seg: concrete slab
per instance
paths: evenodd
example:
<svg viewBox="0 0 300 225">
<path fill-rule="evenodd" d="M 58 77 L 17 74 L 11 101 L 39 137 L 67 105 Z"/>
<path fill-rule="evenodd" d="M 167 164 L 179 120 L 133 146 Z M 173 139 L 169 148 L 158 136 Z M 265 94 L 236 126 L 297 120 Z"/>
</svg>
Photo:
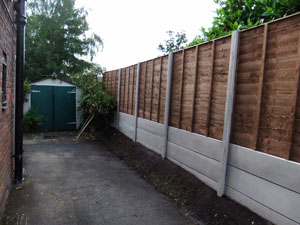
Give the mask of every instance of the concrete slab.
<svg viewBox="0 0 300 225">
<path fill-rule="evenodd" d="M 24 146 L 25 154 L 26 181 L 23 188 L 18 190 L 12 189 L 4 215 L 0 223 L 2 225 L 9 225 L 13 224 L 24 225 L 77 225 L 113 225 L 118 224 L 127 225 L 154 225 L 177 225 L 194 224 L 183 215 L 166 197 L 158 193 L 148 184 L 105 149 L 103 145 L 93 142 L 77 142 L 69 136 L 69 138 L 43 142 L 39 141 Z"/>
</svg>

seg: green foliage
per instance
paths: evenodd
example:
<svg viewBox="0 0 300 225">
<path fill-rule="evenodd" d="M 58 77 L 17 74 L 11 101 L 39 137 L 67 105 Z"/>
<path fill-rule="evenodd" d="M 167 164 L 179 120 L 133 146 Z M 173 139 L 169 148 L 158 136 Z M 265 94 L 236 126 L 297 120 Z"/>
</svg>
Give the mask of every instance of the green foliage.
<svg viewBox="0 0 300 225">
<path fill-rule="evenodd" d="M 168 31 L 166 32 L 168 35 L 168 39 L 166 40 L 164 45 L 160 43 L 158 47 L 158 50 L 162 51 L 163 53 L 167 53 L 177 51 L 183 48 L 184 46 L 187 42 L 186 34 L 183 32 L 185 31 L 177 32 L 175 35 L 174 31 Z"/>
<path fill-rule="evenodd" d="M 89 27 L 86 19 L 87 11 L 82 8 L 79 9 L 75 8 L 75 0 L 29 0 L 28 5 L 29 9 L 28 20 L 26 28 L 26 51 L 25 76 L 31 81 L 35 81 L 53 73 L 60 74 L 61 69 L 66 74 L 81 73 L 86 70 L 91 68 L 94 64 L 81 58 L 85 57 L 89 57 L 91 62 L 97 51 L 103 46 L 101 38 L 95 34 L 88 36 Z"/>
<path fill-rule="evenodd" d="M 43 115 L 42 117 L 34 108 L 32 108 L 24 115 L 23 120 L 24 131 L 28 132 L 31 131 L 37 131 L 37 126 L 38 128 L 39 124 L 40 126 L 43 119 Z"/>
<path fill-rule="evenodd" d="M 24 102 L 28 102 L 28 96 L 31 92 L 31 88 L 30 83 L 27 78 L 26 80 L 25 78 L 24 83 Z"/>
<path fill-rule="evenodd" d="M 84 74 L 76 74 L 70 76 L 72 82 L 80 87 L 81 93 L 81 97 L 80 101 L 79 106 L 85 113 L 89 115 L 95 113 L 97 116 L 101 116 L 103 118 L 110 118 L 116 106 L 116 100 L 105 90 L 103 82 L 99 80 L 99 77 L 93 72 L 88 72 Z"/>
<path fill-rule="evenodd" d="M 216 12 L 217 16 L 215 17 L 211 28 L 206 29 L 202 28 L 202 35 L 197 36 L 188 46 L 192 46 L 203 42 L 224 36 L 231 33 L 234 30 L 240 30 L 252 27 L 263 23 L 268 22 L 281 17 L 295 13 L 300 11 L 300 0 L 214 0 L 220 7 Z"/>
</svg>

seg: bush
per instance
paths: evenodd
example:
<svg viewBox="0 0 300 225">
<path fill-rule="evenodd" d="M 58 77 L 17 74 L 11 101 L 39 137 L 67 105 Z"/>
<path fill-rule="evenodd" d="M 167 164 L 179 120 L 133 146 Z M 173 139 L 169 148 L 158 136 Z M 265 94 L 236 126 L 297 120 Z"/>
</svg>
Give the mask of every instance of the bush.
<svg viewBox="0 0 300 225">
<path fill-rule="evenodd" d="M 43 116 L 39 114 L 38 113 L 35 109 L 32 108 L 24 115 L 23 120 L 23 127 L 25 132 L 33 132 L 37 131 L 38 126 L 41 125 L 42 119 L 43 121 Z"/>
<path fill-rule="evenodd" d="M 81 98 L 79 104 L 79 108 L 83 110 L 86 117 L 93 114 L 95 115 L 93 122 L 94 127 L 97 128 L 108 127 L 108 126 L 112 120 L 113 116 L 114 109 L 116 108 L 116 100 L 105 90 L 103 82 L 99 80 L 98 76 L 94 72 L 89 72 L 85 74 L 81 74 L 71 75 L 71 81 L 80 88 L 81 92 Z"/>
</svg>

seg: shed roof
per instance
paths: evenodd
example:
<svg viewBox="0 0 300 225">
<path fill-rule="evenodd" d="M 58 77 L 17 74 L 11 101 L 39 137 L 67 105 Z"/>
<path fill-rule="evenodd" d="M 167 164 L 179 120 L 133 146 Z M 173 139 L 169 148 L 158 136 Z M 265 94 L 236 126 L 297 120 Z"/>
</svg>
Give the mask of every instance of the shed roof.
<svg viewBox="0 0 300 225">
<path fill-rule="evenodd" d="M 76 85 L 70 83 L 62 80 L 58 78 L 54 79 L 51 78 L 47 78 L 33 83 L 30 84 L 32 85 L 49 86 L 57 86 L 72 87 L 76 87 Z"/>
</svg>

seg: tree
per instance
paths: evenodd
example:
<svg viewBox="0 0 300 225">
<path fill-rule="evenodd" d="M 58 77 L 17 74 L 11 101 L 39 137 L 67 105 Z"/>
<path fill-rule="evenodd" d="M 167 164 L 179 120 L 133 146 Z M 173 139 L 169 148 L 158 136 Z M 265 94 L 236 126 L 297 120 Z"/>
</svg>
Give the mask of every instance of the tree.
<svg viewBox="0 0 300 225">
<path fill-rule="evenodd" d="M 240 30 L 248 28 L 286 16 L 300 11 L 300 0 L 214 0 L 220 7 L 216 12 L 218 16 L 215 17 L 211 28 L 206 29 L 202 28 L 202 35 L 197 36 L 192 42 L 187 45 L 190 46 L 201 43 L 205 41 L 211 40 L 229 34 L 234 30 Z"/>
<path fill-rule="evenodd" d="M 160 43 L 158 47 L 158 50 L 162 51 L 163 53 L 167 53 L 176 51 L 182 49 L 187 42 L 187 40 L 186 35 L 184 31 L 178 32 L 175 35 L 174 31 L 169 31 L 165 32 L 168 34 L 168 39 L 166 40 L 164 45 Z"/>
<path fill-rule="evenodd" d="M 29 11 L 28 16 L 28 21 L 26 29 L 26 48 L 25 71 L 25 76 L 31 81 L 37 80 L 54 72 L 58 74 L 62 71 L 67 74 L 81 73 L 91 68 L 97 66 L 92 61 L 96 53 L 103 44 L 101 39 L 98 35 L 94 34 L 87 36 L 87 32 L 89 28 L 86 20 L 87 12 L 82 8 L 79 9 L 75 8 L 75 0 L 30 0 L 28 3 Z M 83 60 L 84 57 L 89 57 L 90 61 Z"/>
</svg>

